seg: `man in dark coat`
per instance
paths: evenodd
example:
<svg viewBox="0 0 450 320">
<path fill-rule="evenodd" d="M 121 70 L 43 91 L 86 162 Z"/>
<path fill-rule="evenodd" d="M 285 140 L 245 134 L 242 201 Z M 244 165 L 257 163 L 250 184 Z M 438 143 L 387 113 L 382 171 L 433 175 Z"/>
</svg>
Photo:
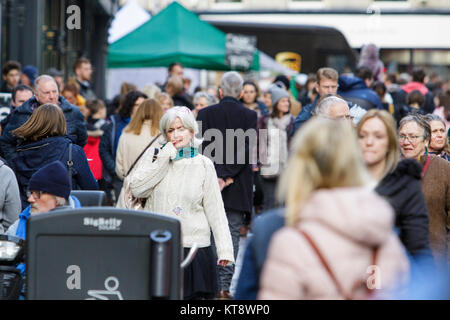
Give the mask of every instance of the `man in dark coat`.
<svg viewBox="0 0 450 320">
<path fill-rule="evenodd" d="M 370 89 L 370 86 L 372 82 L 372 71 L 367 67 L 362 66 L 357 69 L 354 76 L 344 75 L 339 77 L 339 86 L 338 95 L 339 95 L 346 100 L 358 105 L 367 110 L 375 108 L 379 109 L 383 109 L 382 103 L 379 97 L 374 90 Z"/>
<path fill-rule="evenodd" d="M 239 235 L 245 214 L 251 214 L 253 203 L 253 188 L 252 155 L 256 147 L 257 113 L 245 107 L 239 100 L 242 96 L 243 86 L 243 78 L 236 72 L 228 72 L 223 75 L 219 90 L 220 102 L 199 111 L 197 119 L 201 128 L 204 140 L 202 147 L 202 153 L 211 158 L 215 165 L 227 217 L 232 238 L 235 258 L 237 258 L 239 247 Z M 234 266 L 228 266 L 224 267 L 218 266 L 219 282 L 220 289 L 219 298 L 230 298 L 229 289 L 234 271 Z M 214 142 L 210 141 L 214 135 Z"/>
<path fill-rule="evenodd" d="M 87 132 L 84 117 L 78 107 L 72 105 L 60 95 L 56 81 L 51 77 L 47 75 L 42 75 L 35 80 L 35 86 L 36 96 L 27 101 L 21 106 L 15 110 L 4 129 L 0 138 L 0 150 L 7 161 L 10 162 L 14 157 L 18 140 L 11 132 L 24 124 L 30 117 L 34 110 L 42 104 L 51 103 L 60 106 L 64 114 L 66 121 L 68 137 L 75 143 L 83 148 L 87 141 Z"/>
</svg>

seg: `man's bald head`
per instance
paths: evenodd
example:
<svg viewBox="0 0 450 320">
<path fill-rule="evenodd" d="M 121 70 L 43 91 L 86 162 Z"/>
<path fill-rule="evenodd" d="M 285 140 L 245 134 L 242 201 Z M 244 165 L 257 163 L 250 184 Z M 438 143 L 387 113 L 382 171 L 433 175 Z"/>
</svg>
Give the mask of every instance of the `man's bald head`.
<svg viewBox="0 0 450 320">
<path fill-rule="evenodd" d="M 41 105 L 44 104 L 50 103 L 54 104 L 58 104 L 59 92 L 57 83 L 54 78 L 48 75 L 42 75 L 35 79 L 35 92 L 36 98 Z"/>
<path fill-rule="evenodd" d="M 321 117 L 336 119 L 350 119 L 350 114 L 348 105 L 346 101 L 336 96 L 328 96 L 322 100 L 318 103 L 315 109 L 315 115 Z"/>
</svg>

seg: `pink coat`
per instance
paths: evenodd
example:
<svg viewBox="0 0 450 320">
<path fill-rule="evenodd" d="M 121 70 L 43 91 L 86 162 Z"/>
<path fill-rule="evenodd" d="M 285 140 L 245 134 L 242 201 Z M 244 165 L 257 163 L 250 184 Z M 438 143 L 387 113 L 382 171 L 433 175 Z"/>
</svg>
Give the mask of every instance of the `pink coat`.
<svg viewBox="0 0 450 320">
<path fill-rule="evenodd" d="M 376 296 L 385 297 L 395 289 L 397 284 L 405 285 L 409 277 L 409 263 L 404 249 L 393 229 L 393 211 L 388 203 L 372 191 L 364 188 L 336 188 L 338 189 L 316 191 L 305 205 L 301 213 L 302 218 L 297 227 L 307 232 L 314 241 L 332 270 L 346 295 L 355 298 L 366 298 L 368 293 L 364 290 L 353 291 L 353 286 L 358 282 L 366 285 L 368 279 L 376 279 L 376 285 L 379 290 L 375 290 Z M 258 299 L 270 300 L 283 299 L 287 300 L 300 299 L 343 299 L 334 283 L 310 245 L 302 235 L 293 228 L 284 227 L 275 234 L 270 244 L 267 258 L 262 271 Z M 377 265 L 375 274 L 368 273 L 372 258 L 373 248 L 378 246 Z"/>
</svg>

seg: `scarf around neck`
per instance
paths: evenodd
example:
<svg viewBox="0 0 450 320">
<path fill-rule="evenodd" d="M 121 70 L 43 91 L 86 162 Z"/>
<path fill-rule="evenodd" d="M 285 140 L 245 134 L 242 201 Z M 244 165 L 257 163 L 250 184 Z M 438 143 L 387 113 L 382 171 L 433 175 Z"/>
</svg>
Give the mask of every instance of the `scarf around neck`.
<svg viewBox="0 0 450 320">
<path fill-rule="evenodd" d="M 177 150 L 177 155 L 175 159 L 173 159 L 174 161 L 179 160 L 185 158 L 193 158 L 198 155 L 198 148 L 190 147 L 185 147 Z"/>
</svg>

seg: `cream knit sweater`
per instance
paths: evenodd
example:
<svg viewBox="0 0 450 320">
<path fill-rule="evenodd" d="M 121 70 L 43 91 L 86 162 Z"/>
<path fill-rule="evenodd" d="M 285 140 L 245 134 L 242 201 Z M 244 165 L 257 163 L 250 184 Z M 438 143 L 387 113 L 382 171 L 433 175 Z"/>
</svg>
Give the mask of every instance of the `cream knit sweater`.
<svg viewBox="0 0 450 320">
<path fill-rule="evenodd" d="M 182 234 L 183 247 L 192 247 L 195 243 L 200 247 L 210 247 L 210 230 L 212 230 L 219 260 L 228 260 L 234 262 L 232 241 L 230 233 L 215 169 L 211 160 L 200 154 L 194 157 L 173 161 L 176 156 L 177 149 L 169 141 L 159 153 L 156 161 L 152 162 L 154 148 L 149 149 L 140 160 L 130 178 L 130 189 L 135 197 L 147 198 L 145 209 L 153 213 L 157 213 L 176 218 L 180 221 Z"/>
</svg>

